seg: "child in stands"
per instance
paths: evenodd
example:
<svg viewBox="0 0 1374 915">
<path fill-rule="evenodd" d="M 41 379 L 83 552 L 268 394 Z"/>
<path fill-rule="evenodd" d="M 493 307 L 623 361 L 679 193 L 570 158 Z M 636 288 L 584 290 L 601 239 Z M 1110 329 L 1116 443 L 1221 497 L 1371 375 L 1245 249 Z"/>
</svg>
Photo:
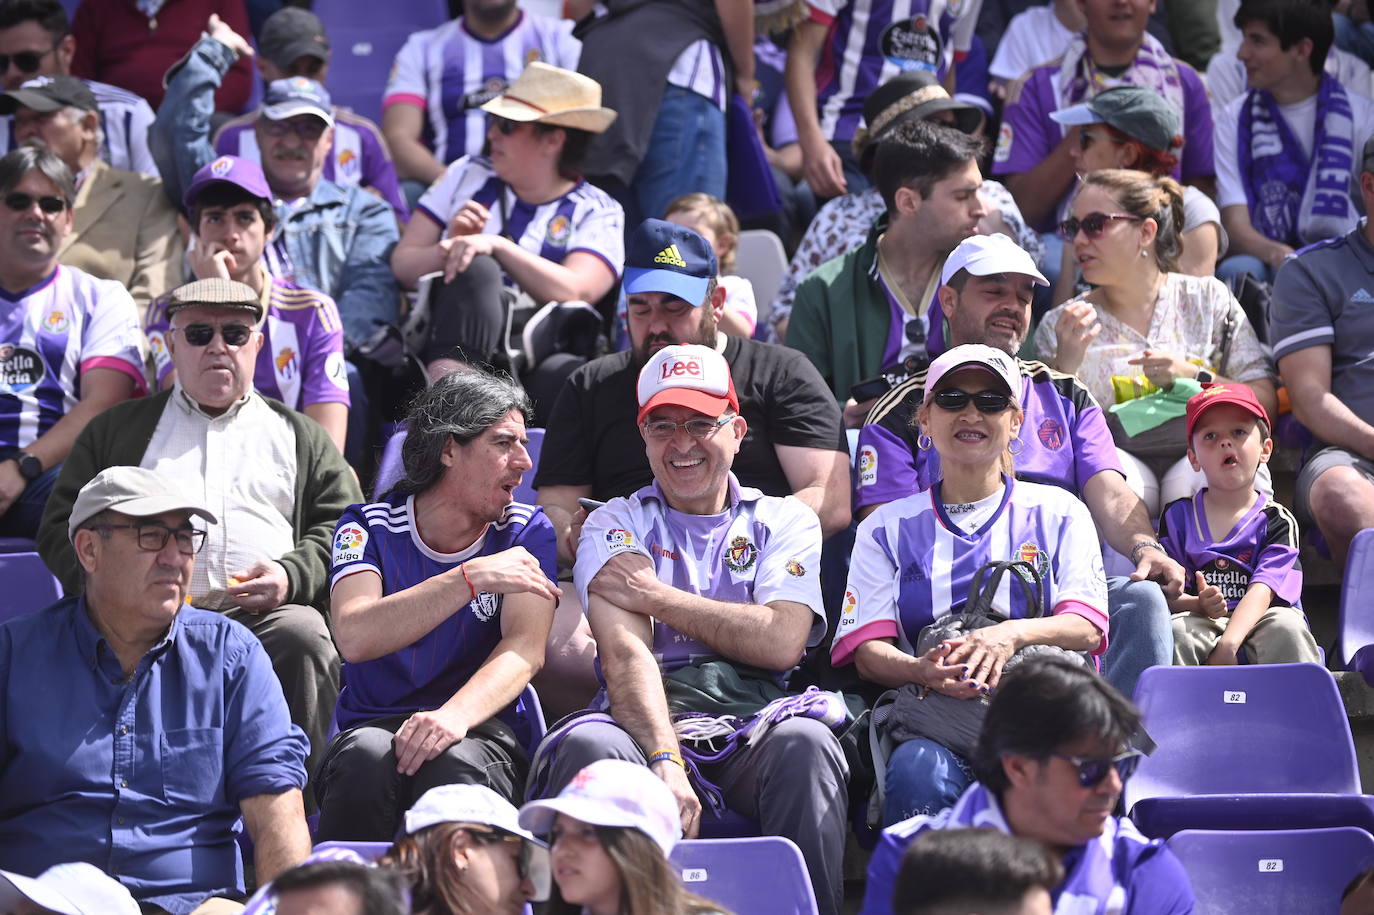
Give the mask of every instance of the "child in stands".
<svg viewBox="0 0 1374 915">
<path fill-rule="evenodd" d="M 727 203 L 709 194 L 694 192 L 675 198 L 668 206 L 663 219 L 690 228 L 705 238 L 716 254 L 719 267 L 719 283 L 726 291 L 726 308 L 717 326 L 725 333 L 743 337 L 752 337 L 757 324 L 758 312 L 752 285 L 749 280 L 734 273 L 740 229 L 738 218 Z"/>
<path fill-rule="evenodd" d="M 1158 537 L 1168 555 L 1184 566 L 1190 589 L 1172 602 L 1176 664 L 1237 664 L 1242 647 L 1253 663 L 1320 662 L 1320 656 L 1300 607 L 1302 575 L 1298 559 L 1298 528 L 1291 513 L 1255 488 L 1256 471 L 1272 452 L 1268 415 L 1248 386 L 1229 382 L 1208 384 L 1186 404 L 1187 456 L 1193 468 L 1206 476 L 1207 486 L 1191 497 L 1171 502 L 1161 514 Z"/>
</svg>

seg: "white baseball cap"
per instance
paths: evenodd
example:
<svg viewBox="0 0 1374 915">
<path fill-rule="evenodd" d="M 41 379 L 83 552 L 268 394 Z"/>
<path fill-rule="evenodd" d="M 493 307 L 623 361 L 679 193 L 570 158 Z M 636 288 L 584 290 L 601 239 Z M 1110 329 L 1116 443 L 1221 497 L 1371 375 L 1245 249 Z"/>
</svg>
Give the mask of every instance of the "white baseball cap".
<svg viewBox="0 0 1374 915">
<path fill-rule="evenodd" d="M 497 793 L 486 786 L 471 784 L 450 784 L 427 790 L 405 814 L 403 832 L 408 836 L 440 823 L 462 823 L 486 825 L 525 839 L 529 878 L 535 887 L 534 902 L 547 900 L 551 883 L 551 873 L 546 843 L 521 826 L 517 809 Z"/>
<path fill-rule="evenodd" d="M 973 275 L 982 276 L 997 274 L 1018 274 L 1031 277 L 1038 285 L 1048 286 L 1049 282 L 1038 269 L 1030 255 L 1005 234 L 997 233 L 989 235 L 974 235 L 963 240 L 947 257 L 941 273 L 941 284 L 947 284 L 953 275 L 961 269 Z"/>
<path fill-rule="evenodd" d="M 739 404 L 728 364 L 722 355 L 712 348 L 696 344 L 667 346 L 651 356 L 639 375 L 637 389 L 639 409 L 637 421 L 641 423 L 654 408 L 666 405 L 679 405 L 712 417 L 719 416 L 727 407 L 738 412 Z"/>
<path fill-rule="evenodd" d="M 72 862 L 52 866 L 35 879 L 6 871 L 0 871 L 0 910 L 10 911 L 22 897 L 43 908 L 65 915 L 140 915 L 140 909 L 128 889 L 93 865 L 85 862 Z"/>
<path fill-rule="evenodd" d="M 928 402 L 937 390 L 941 378 L 948 373 L 967 367 L 981 368 L 991 373 L 1006 389 L 1013 399 L 1019 399 L 1021 390 L 1021 374 L 1016 360 L 1001 350 L 982 344 L 966 344 L 953 347 L 933 360 L 927 370 L 924 386 L 923 402 Z"/>
<path fill-rule="evenodd" d="M 522 807 L 519 816 L 521 824 L 538 834 L 548 834 L 558 812 L 587 824 L 638 829 L 654 841 L 667 857 L 683 834 L 677 803 L 671 791 L 661 779 L 645 766 L 620 759 L 603 759 L 581 769 L 555 799 L 533 801 Z"/>
</svg>

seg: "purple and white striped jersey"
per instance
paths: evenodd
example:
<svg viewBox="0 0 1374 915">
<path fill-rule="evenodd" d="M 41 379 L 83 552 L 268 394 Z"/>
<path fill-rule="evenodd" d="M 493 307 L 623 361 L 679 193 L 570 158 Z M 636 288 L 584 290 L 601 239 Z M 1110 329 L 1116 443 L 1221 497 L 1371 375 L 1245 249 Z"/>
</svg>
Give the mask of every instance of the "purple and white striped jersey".
<svg viewBox="0 0 1374 915">
<path fill-rule="evenodd" d="M 112 167 L 141 173 L 156 178 L 160 176 L 148 146 L 147 139 L 155 115 L 147 101 L 140 96 L 119 87 L 93 80 L 83 80 L 91 90 L 97 102 L 104 138 L 99 157 Z M 18 146 L 13 133 L 13 115 L 0 116 L 0 149 L 11 151 Z"/>
<path fill-rule="evenodd" d="M 937 619 L 962 611 L 974 573 L 989 561 L 1025 560 L 1042 575 L 1046 612 L 1081 614 L 1104 634 L 1095 654 L 1106 649 L 1108 626 L 1107 587 L 1096 529 L 1084 503 L 1059 487 L 1005 479 L 1002 500 L 994 515 L 972 534 L 952 522 L 939 496 L 939 486 L 879 507 L 859 524 L 831 658 L 834 667 L 850 663 L 859 644 L 877 638 L 895 638 L 898 648 L 911 654 L 923 628 Z M 1025 591 L 1003 575 L 993 605 L 1011 618 L 1025 618 L 1027 611 Z"/>
<path fill-rule="evenodd" d="M 1286 605 L 1301 609 L 1302 572 L 1299 557 L 1299 526 L 1290 511 L 1260 492 L 1254 504 L 1233 529 L 1219 539 L 1212 535 L 1206 517 L 1204 488 L 1191 497 L 1174 501 L 1164 508 L 1159 521 L 1159 541 L 1169 556 L 1182 565 L 1185 571 L 1185 591 L 1196 594 L 1196 572 L 1201 571 L 1209 584 L 1220 589 L 1227 601 L 1228 611 L 1233 611 L 1250 586 L 1257 583 L 1267 585 L 1274 593 L 1273 606 Z"/>
<path fill-rule="evenodd" d="M 147 391 L 144 363 L 145 344 L 135 304 L 124 286 L 115 281 L 98 279 L 78 269 L 60 265 L 36 286 L 14 294 L 0 288 L 0 449 L 26 448 L 79 402 L 81 373 L 94 368 L 114 369 L 134 378 L 136 397 Z"/>
<path fill-rule="evenodd" d="M 535 205 L 524 202 L 497 176 L 486 156 L 467 156 L 451 164 L 443 175 L 431 185 L 417 203 L 415 213 L 427 216 L 440 226 L 445 236 L 452 217 L 470 199 L 487 206 L 490 216 L 482 231 L 489 234 L 506 235 L 526 250 L 559 264 L 573 251 L 586 251 L 602 259 L 618 279 L 624 266 L 624 213 L 619 203 L 598 188 L 582 180 L 564 195 L 542 204 Z"/>
<path fill-rule="evenodd" d="M 414 497 L 396 489 L 376 503 L 349 506 L 338 521 L 332 546 L 331 591 L 346 576 L 369 571 L 381 577 L 384 596 L 403 591 L 457 566 L 460 562 L 522 546 L 533 555 L 552 582 L 557 578 L 555 532 L 540 507 L 518 503 L 508 504 L 500 520 L 491 524 L 471 546 L 454 554 L 435 551 L 422 540 L 414 518 Z M 341 730 L 375 718 L 437 708 L 454 695 L 489 657 L 502 637 L 501 620 L 504 595 L 482 592 L 413 644 L 372 660 L 344 665 L 336 718 Z M 463 586 L 452 595 L 456 605 L 469 594 Z"/>
<path fill-rule="evenodd" d="M 423 139 L 441 163 L 449 163 L 462 156 L 480 154 L 486 137 L 487 115 L 479 107 L 505 90 L 531 62 L 540 61 L 565 69 L 576 71 L 582 44 L 571 35 L 573 22 L 523 13 L 515 25 L 497 38 L 485 41 L 466 30 L 462 16 L 436 28 L 412 34 L 397 55 L 383 97 L 383 108 L 400 101 L 417 106 L 425 113 Z"/>
<path fill-rule="evenodd" d="M 586 608 L 588 585 L 606 562 L 619 553 L 634 552 L 652 561 L 660 580 L 680 590 L 719 601 L 758 604 L 789 600 L 809 607 L 815 615 L 807 646 L 817 644 L 827 628 L 819 587 L 821 536 L 817 515 L 796 497 L 766 497 L 757 489 L 740 487 L 733 474 L 729 476 L 728 509 L 716 515 L 689 515 L 670 508 L 656 482 L 627 497 L 616 498 L 591 513 L 582 527 L 574 570 L 574 583 Z M 702 658 L 719 656 L 719 652 L 655 619 L 652 651 L 661 671 L 669 673 Z"/>
<path fill-rule="evenodd" d="M 829 140 L 848 142 L 861 124 L 863 102 L 874 89 L 900 72 L 915 69 L 930 70 L 943 80 L 949 69 L 969 51 L 983 0 L 808 0 L 810 19 L 830 28 L 816 71 L 817 98 L 821 130 Z"/>
</svg>

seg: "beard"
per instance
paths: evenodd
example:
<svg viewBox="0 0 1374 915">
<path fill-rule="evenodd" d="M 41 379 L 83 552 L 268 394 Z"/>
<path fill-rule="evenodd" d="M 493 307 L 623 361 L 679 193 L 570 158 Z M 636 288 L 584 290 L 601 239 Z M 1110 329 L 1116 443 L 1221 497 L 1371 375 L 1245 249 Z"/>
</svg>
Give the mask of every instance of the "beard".
<svg viewBox="0 0 1374 915">
<path fill-rule="evenodd" d="M 632 363 L 636 369 L 642 368 L 654 353 L 666 346 L 685 344 L 697 344 L 714 348 L 717 340 L 716 321 L 709 305 L 700 306 L 702 314 L 694 333 L 687 339 L 677 339 L 671 334 L 653 334 L 640 341 L 632 341 Z"/>
</svg>

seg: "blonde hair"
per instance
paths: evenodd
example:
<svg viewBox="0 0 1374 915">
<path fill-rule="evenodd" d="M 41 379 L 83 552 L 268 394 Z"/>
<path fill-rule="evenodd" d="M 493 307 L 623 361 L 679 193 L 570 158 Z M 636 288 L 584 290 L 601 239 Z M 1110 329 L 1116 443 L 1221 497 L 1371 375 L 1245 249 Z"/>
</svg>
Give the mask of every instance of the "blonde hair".
<svg viewBox="0 0 1374 915">
<path fill-rule="evenodd" d="M 1105 169 L 1084 175 L 1079 193 L 1089 187 L 1097 187 L 1112 195 L 1125 213 L 1154 221 L 1158 229 L 1153 246 L 1153 254 L 1158 268 L 1164 272 L 1177 272 L 1181 253 L 1184 215 L 1183 190 L 1179 183 L 1169 176 L 1155 177 L 1146 172 L 1130 169 Z"/>
<path fill-rule="evenodd" d="M 693 192 L 678 197 L 669 203 L 664 215 L 665 219 L 677 213 L 691 214 L 701 219 L 716 237 L 719 275 L 734 274 L 738 238 L 741 230 L 739 220 L 729 205 L 718 198 L 702 192 Z"/>
</svg>

